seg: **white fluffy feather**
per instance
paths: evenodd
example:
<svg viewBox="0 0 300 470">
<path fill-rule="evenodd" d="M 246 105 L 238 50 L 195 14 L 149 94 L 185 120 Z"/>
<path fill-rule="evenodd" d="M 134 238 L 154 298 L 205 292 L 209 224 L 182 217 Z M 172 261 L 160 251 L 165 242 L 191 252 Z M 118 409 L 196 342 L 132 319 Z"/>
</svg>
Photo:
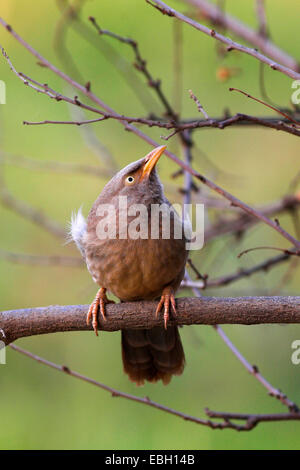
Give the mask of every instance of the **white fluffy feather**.
<svg viewBox="0 0 300 470">
<path fill-rule="evenodd" d="M 72 213 L 70 226 L 69 235 L 70 241 L 73 240 L 81 253 L 83 257 L 85 257 L 85 253 L 83 241 L 83 238 L 86 231 L 86 221 L 82 213 L 82 209 L 80 208 L 76 214 L 76 212 Z"/>
</svg>

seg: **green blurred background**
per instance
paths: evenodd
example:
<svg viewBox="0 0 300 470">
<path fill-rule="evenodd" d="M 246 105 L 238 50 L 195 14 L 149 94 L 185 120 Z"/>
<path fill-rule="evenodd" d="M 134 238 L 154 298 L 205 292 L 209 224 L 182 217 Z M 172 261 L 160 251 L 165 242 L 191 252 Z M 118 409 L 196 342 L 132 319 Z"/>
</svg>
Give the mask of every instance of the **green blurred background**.
<svg viewBox="0 0 300 470">
<path fill-rule="evenodd" d="M 120 398 L 112 398 L 108 393 L 41 365 L 7 348 L 7 365 L 0 366 L 1 404 L 0 448 L 8 449 L 299 449 L 299 425 L 295 422 L 263 424 L 249 433 L 238 433 L 230 430 L 214 431 Z M 186 327 L 181 330 L 187 361 L 184 375 L 173 379 L 168 388 L 158 384 L 138 388 L 123 375 L 120 351 L 120 333 L 103 333 L 97 338 L 90 332 L 48 335 L 19 340 L 17 344 L 52 361 L 59 363 L 123 391 L 151 398 L 166 405 L 197 416 L 203 416 L 205 407 L 220 411 L 241 412 L 284 412 L 283 405 L 268 396 L 265 389 L 247 373 L 211 327 Z M 85 1 L 80 17 L 88 25 L 87 16 L 95 16 L 102 27 L 136 39 L 154 77 L 159 77 L 171 102 L 178 104 L 181 95 L 182 117 L 197 117 L 197 109 L 187 93 L 191 88 L 211 116 L 220 116 L 225 109 L 259 115 L 270 114 L 266 109 L 240 95 L 228 92 L 229 86 L 239 87 L 259 97 L 259 64 L 255 59 L 235 52 L 223 58 L 217 55 L 215 41 L 186 26 L 182 26 L 182 87 L 177 90 L 173 59 L 178 48 L 173 36 L 178 33 L 172 19 L 162 15 L 141 0 Z M 294 136 L 261 128 L 231 128 L 223 131 L 207 129 L 194 134 L 199 151 L 194 154 L 194 167 L 249 204 L 262 205 L 282 198 L 299 168 L 299 141 Z M 36 121 L 47 119 L 69 120 L 75 117 L 65 103 L 58 103 L 25 87 L 1 58 L 0 77 L 7 85 L 7 104 L 0 107 L 1 155 L 19 155 L 39 160 L 103 166 L 97 153 L 88 144 L 82 129 L 75 126 L 22 126 L 23 120 Z M 0 260 L 0 283 L 1 310 L 38 306 L 90 303 L 97 289 L 87 270 L 78 268 L 30 266 Z M 35 171 L 7 164 L 4 168 L 6 185 L 15 197 L 41 210 L 66 228 L 71 212 L 82 204 L 85 215 L 107 180 L 88 175 Z M 132 62 L 132 51 L 125 45 L 94 36 L 90 44 L 70 28 L 67 33 L 66 44 L 85 82 L 90 80 L 95 93 L 119 112 L 135 116 L 162 112 L 162 107 L 150 89 L 145 86 L 144 96 L 150 103 L 146 111 L 116 66 L 112 53 L 102 48 L 113 46 L 123 58 Z M 291 363 L 291 342 L 300 337 L 299 326 L 224 326 L 225 331 L 252 364 L 256 364 L 269 381 L 282 390 L 294 401 L 300 402 L 300 368 Z M 1 0 L 0 14 L 15 30 L 44 56 L 62 68 L 62 63 L 54 49 L 55 30 L 61 14 L 54 0 L 37 1 Z M 192 256 L 201 272 L 208 272 L 211 278 L 253 265 L 271 256 L 272 252 L 257 251 L 239 260 L 236 255 L 243 249 L 264 244 L 288 247 L 283 238 L 266 226 L 258 225 L 238 243 L 223 237 Z M 1 249 L 9 252 L 48 255 L 79 256 L 75 248 L 0 205 Z M 287 268 L 286 264 L 221 289 L 205 291 L 205 295 L 294 295 L 298 294 L 299 272 L 295 270 L 289 283 L 277 289 Z M 141 157 L 151 148 L 114 121 L 92 124 L 93 138 L 106 147 L 120 166 Z M 290 54 L 299 57 L 298 40 L 292 31 L 298 31 L 299 1 L 268 0 L 267 15 L 272 39 Z M 2 28 L 0 32 L 0 41 L 18 70 L 70 96 L 77 94 L 47 69 L 38 67 L 34 58 Z M 270 98 L 281 105 L 289 105 L 292 79 L 271 70 L 265 70 L 265 81 Z M 253 0 L 227 0 L 225 9 L 256 29 L 257 25 Z M 179 167 L 164 157 L 159 165 L 163 182 L 173 185 L 181 183 L 170 178 Z M 216 75 L 219 66 L 234 67 L 240 71 L 225 83 L 218 81 Z M 168 142 L 168 147 L 182 157 L 179 142 L 176 138 Z M 290 216 L 280 216 L 280 223 L 294 234 Z M 164 131 L 144 128 L 162 144 L 160 136 Z M 169 3 L 185 12 L 191 9 L 179 1 Z M 174 202 L 180 197 L 171 192 L 168 197 Z M 192 295 L 181 291 L 179 295 Z"/>
</svg>

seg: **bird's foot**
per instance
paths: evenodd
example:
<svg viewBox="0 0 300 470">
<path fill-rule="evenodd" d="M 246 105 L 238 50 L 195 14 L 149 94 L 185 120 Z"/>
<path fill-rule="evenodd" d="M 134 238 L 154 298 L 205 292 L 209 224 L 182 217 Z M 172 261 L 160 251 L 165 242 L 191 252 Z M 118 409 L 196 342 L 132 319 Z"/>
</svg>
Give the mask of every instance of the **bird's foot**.
<svg viewBox="0 0 300 470">
<path fill-rule="evenodd" d="M 89 325 L 91 320 L 92 320 L 92 325 L 95 332 L 96 336 L 98 336 L 98 314 L 99 308 L 101 314 L 104 321 L 106 321 L 106 315 L 105 308 L 106 304 L 112 303 L 116 303 L 115 302 L 108 299 L 106 295 L 106 288 L 100 288 L 98 291 L 94 300 L 90 306 L 89 309 L 86 319 L 87 325 Z"/>
<path fill-rule="evenodd" d="M 164 307 L 164 326 L 166 330 L 169 318 L 170 304 L 174 313 L 176 314 L 176 305 L 173 288 L 171 287 L 166 287 L 163 291 L 161 297 L 161 298 L 156 310 L 155 316 L 158 317 L 159 312 L 161 311 L 162 307 Z"/>
</svg>

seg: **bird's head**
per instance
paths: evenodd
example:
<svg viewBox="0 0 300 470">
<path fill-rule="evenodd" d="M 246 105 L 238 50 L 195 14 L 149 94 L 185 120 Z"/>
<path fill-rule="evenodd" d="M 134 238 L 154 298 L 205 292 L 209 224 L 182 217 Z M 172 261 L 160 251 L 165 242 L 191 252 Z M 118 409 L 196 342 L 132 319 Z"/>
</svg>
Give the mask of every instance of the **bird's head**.
<svg viewBox="0 0 300 470">
<path fill-rule="evenodd" d="M 103 190 L 102 194 L 107 196 L 111 199 L 120 196 L 127 196 L 129 202 L 141 203 L 142 202 L 146 203 L 158 200 L 163 197 L 163 189 L 156 170 L 156 164 L 166 148 L 166 146 L 160 146 L 154 149 L 143 158 L 128 165 L 117 173 L 107 184 Z"/>
</svg>

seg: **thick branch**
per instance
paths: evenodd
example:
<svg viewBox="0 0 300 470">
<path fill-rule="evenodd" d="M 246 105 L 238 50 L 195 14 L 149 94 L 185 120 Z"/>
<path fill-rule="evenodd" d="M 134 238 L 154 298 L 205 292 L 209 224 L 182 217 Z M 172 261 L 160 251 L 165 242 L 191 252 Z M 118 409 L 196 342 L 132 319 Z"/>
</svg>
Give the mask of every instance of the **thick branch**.
<svg viewBox="0 0 300 470">
<path fill-rule="evenodd" d="M 177 300 L 177 310 L 176 321 L 171 319 L 170 324 L 175 323 L 179 325 L 204 324 L 214 325 L 219 324 L 242 324 L 247 325 L 273 323 L 300 323 L 300 297 L 247 297 L 231 298 L 203 297 L 201 298 L 181 298 Z M 7 344 L 21 337 L 58 332 L 92 330 L 86 323 L 87 305 L 71 305 L 69 306 L 52 306 L 6 311 L 0 313 L 0 330 L 4 331 L 5 338 L 1 338 Z M 143 328 L 150 328 L 163 324 L 163 318 L 155 318 L 156 303 L 148 301 L 138 301 L 134 302 L 107 305 L 107 321 L 103 322 L 102 318 L 99 318 L 100 328 L 105 331 L 115 331 L 128 328 L 136 329 Z"/>
</svg>

